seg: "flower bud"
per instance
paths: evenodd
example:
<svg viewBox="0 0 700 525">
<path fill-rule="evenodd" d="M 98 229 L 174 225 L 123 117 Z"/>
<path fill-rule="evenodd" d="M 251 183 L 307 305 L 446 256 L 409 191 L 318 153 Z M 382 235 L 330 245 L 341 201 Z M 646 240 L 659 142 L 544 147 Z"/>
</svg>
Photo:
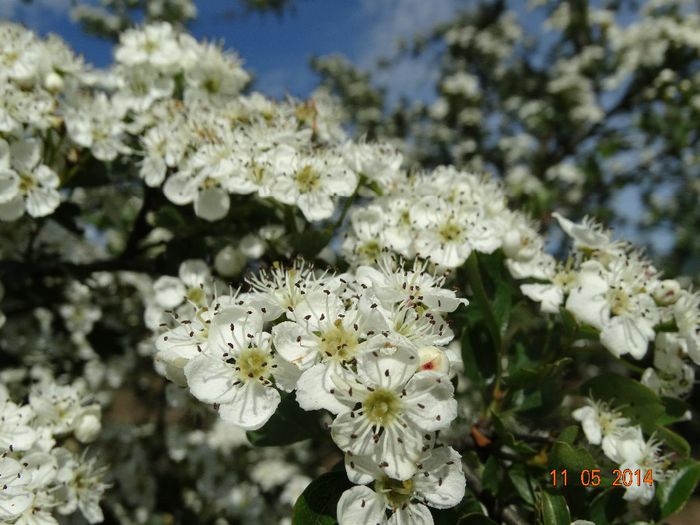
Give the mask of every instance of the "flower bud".
<svg viewBox="0 0 700 525">
<path fill-rule="evenodd" d="M 101 422 L 99 416 L 93 412 L 85 412 L 78 420 L 74 432 L 76 439 L 82 443 L 90 443 L 96 439 L 101 430 Z"/>
<path fill-rule="evenodd" d="M 434 346 L 428 346 L 419 349 L 418 353 L 419 357 L 419 367 L 418 371 L 433 371 L 445 373 L 448 373 L 449 369 L 449 361 L 444 351 Z"/>
<path fill-rule="evenodd" d="M 214 263 L 216 270 L 221 276 L 228 277 L 233 277 L 239 274 L 245 266 L 247 259 L 245 255 L 231 246 L 229 245 L 220 250 L 216 256 Z"/>
<path fill-rule="evenodd" d="M 49 72 L 46 76 L 44 80 L 44 85 L 47 90 L 53 92 L 57 92 L 62 90 L 64 86 L 64 82 L 61 76 L 54 72 Z"/>
<path fill-rule="evenodd" d="M 664 306 L 667 306 L 675 303 L 679 298 L 681 291 L 680 285 L 677 280 L 668 279 L 660 282 L 653 291 L 652 295 L 657 304 Z"/>
</svg>

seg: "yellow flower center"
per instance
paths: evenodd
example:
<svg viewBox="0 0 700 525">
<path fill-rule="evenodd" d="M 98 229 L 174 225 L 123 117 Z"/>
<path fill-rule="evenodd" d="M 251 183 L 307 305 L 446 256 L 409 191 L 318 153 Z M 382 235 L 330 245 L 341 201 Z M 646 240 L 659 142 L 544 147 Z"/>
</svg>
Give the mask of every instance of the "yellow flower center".
<svg viewBox="0 0 700 525">
<path fill-rule="evenodd" d="M 438 233 L 441 239 L 445 242 L 450 242 L 456 240 L 461 236 L 462 230 L 460 226 L 452 221 L 449 221 L 440 226 Z"/>
<path fill-rule="evenodd" d="M 321 178 L 319 173 L 310 166 L 306 165 L 295 174 L 295 183 L 299 192 L 302 193 L 309 193 L 317 189 L 320 185 Z"/>
<path fill-rule="evenodd" d="M 353 358 L 358 345 L 358 341 L 357 337 L 353 331 L 346 330 L 340 319 L 337 319 L 331 327 L 320 334 L 320 350 L 323 357 L 340 361 L 348 361 Z"/>
<path fill-rule="evenodd" d="M 402 481 L 389 478 L 384 478 L 375 482 L 375 491 L 376 491 L 384 496 L 389 504 L 394 508 L 401 507 L 410 501 L 413 491 L 413 483 L 412 479 Z"/>
<path fill-rule="evenodd" d="M 240 376 L 244 381 L 253 379 L 256 380 L 264 379 L 269 376 L 270 362 L 270 357 L 269 353 L 257 347 L 253 347 L 242 350 L 236 359 L 236 366 L 239 368 Z"/>
<path fill-rule="evenodd" d="M 397 414 L 401 411 L 402 405 L 399 396 L 393 391 L 385 389 L 376 389 L 367 396 L 363 403 L 363 407 L 365 415 L 371 422 L 380 426 L 384 427 L 391 423 L 395 418 Z"/>
</svg>

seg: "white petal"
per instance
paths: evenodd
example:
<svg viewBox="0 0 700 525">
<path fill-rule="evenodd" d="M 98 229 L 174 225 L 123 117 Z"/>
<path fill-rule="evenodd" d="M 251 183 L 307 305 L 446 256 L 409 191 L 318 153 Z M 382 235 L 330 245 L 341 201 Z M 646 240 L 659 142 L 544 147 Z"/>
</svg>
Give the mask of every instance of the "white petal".
<svg viewBox="0 0 700 525">
<path fill-rule="evenodd" d="M 209 268 L 205 261 L 198 259 L 190 259 L 181 263 L 179 268 L 178 275 L 181 281 L 187 286 L 191 288 L 198 287 L 202 284 L 207 284 L 210 279 L 211 275 Z"/>
<path fill-rule="evenodd" d="M 387 521 L 387 525 L 434 525 L 434 521 L 428 508 L 424 505 L 416 503 L 412 503 L 403 508 L 399 508 Z"/>
<path fill-rule="evenodd" d="M 303 372 L 297 384 L 296 398 L 301 408 L 308 411 L 313 410 L 325 409 L 335 413 L 348 410 L 348 407 L 339 401 L 330 391 L 334 385 L 330 376 L 333 372 L 333 368 L 332 363 L 318 363 Z"/>
<path fill-rule="evenodd" d="M 624 354 L 628 353 L 636 359 L 641 359 L 646 355 L 648 344 L 654 337 L 654 330 L 647 320 L 643 318 L 634 318 L 623 316 L 618 316 L 613 318 L 607 326 L 601 331 L 600 338 L 602 344 L 611 352 L 618 357 Z"/>
<path fill-rule="evenodd" d="M 343 492 L 339 500 L 337 506 L 337 516 L 339 525 L 373 525 L 386 523 L 384 514 L 385 510 L 385 505 L 381 497 L 368 487 L 364 486 L 357 486 Z"/>
<path fill-rule="evenodd" d="M 454 390 L 452 385 L 447 376 L 439 373 L 426 371 L 417 373 L 406 385 L 407 394 L 403 399 L 406 409 L 407 416 L 421 428 L 425 430 L 432 431 L 446 428 L 457 415 L 457 403 L 453 396 Z"/>
<path fill-rule="evenodd" d="M 262 427 L 274 413 L 280 401 L 280 394 L 276 389 L 264 386 L 257 382 L 249 382 L 239 389 L 235 389 L 235 395 L 232 401 L 219 407 L 219 414 L 223 420 L 236 425 L 247 430 L 255 430 Z"/>
<path fill-rule="evenodd" d="M 555 285 L 551 284 L 524 284 L 519 287 L 523 294 L 534 301 L 541 303 L 541 310 L 546 313 L 557 313 L 564 297 L 563 290 Z"/>
<path fill-rule="evenodd" d="M 280 356 L 287 361 L 294 364 L 302 369 L 308 368 L 316 359 L 318 354 L 316 340 L 302 327 L 298 324 L 290 321 L 286 321 L 275 325 L 272 329 L 273 344 Z"/>
<path fill-rule="evenodd" d="M 15 170 L 22 172 L 24 171 L 31 172 L 38 163 L 41 157 L 41 145 L 37 139 L 29 139 L 27 140 L 19 141 L 12 144 L 10 148 L 11 152 L 10 154 L 11 164 Z"/>
<path fill-rule="evenodd" d="M 160 276 L 155 282 L 153 286 L 155 298 L 159 305 L 166 309 L 170 309 L 179 305 L 183 302 L 186 291 L 184 286 L 178 278 L 171 276 Z"/>
<path fill-rule="evenodd" d="M 604 271 L 599 264 L 590 261 L 582 265 L 582 269 L 579 273 L 577 285 L 572 289 L 566 303 L 566 309 L 572 313 L 579 321 L 584 322 L 600 330 L 607 322 L 610 316 L 610 306 L 604 296 L 609 287 L 607 282 L 603 277 Z"/>
<path fill-rule="evenodd" d="M 335 209 L 335 205 L 332 198 L 325 194 L 313 193 L 301 194 L 297 200 L 297 204 L 307 220 L 312 221 L 317 221 L 326 219 L 332 216 Z"/>
<path fill-rule="evenodd" d="M 24 200 L 19 195 L 5 203 L 0 203 L 0 220 L 5 221 L 13 221 L 19 218 L 24 214 L 25 209 Z"/>
<path fill-rule="evenodd" d="M 359 484 L 368 484 L 376 479 L 380 479 L 384 474 L 379 468 L 374 460 L 367 456 L 357 456 L 347 452 L 345 455 L 345 467 L 348 478 L 352 483 Z"/>
<path fill-rule="evenodd" d="M 335 419 L 331 427 L 331 436 L 340 449 L 345 452 L 350 451 L 355 455 L 364 456 L 370 456 L 375 450 L 376 446 L 373 437 L 372 426 L 367 418 L 354 415 L 349 410 L 338 415 Z"/>
<path fill-rule="evenodd" d="M 26 209 L 30 216 L 35 217 L 43 217 L 52 213 L 60 204 L 60 195 L 55 189 L 49 188 L 34 188 L 27 194 Z"/>
<path fill-rule="evenodd" d="M 190 360 L 185 367 L 184 371 L 190 390 L 195 397 L 206 403 L 227 403 L 234 400 L 236 388 L 242 388 L 239 377 L 232 366 L 226 363 L 220 358 L 202 354 Z"/>
<path fill-rule="evenodd" d="M 0 203 L 4 203 L 10 201 L 18 195 L 20 179 L 14 171 L 0 168 Z"/>
<path fill-rule="evenodd" d="M 230 204 L 230 198 L 227 192 L 220 188 L 208 188 L 199 192 L 194 204 L 194 207 L 196 215 L 208 221 L 214 221 L 219 220 L 225 217 L 229 210 Z"/>
<path fill-rule="evenodd" d="M 196 178 L 188 174 L 182 173 L 178 173 L 168 178 L 163 187 L 163 193 L 173 204 L 182 205 L 187 204 L 193 201 L 197 195 L 197 182 Z"/>
<path fill-rule="evenodd" d="M 381 349 L 361 354 L 357 359 L 357 372 L 360 379 L 363 383 L 393 390 L 400 390 L 415 373 L 419 362 L 415 351 L 403 348 L 390 347 L 386 349 Z"/>
<path fill-rule="evenodd" d="M 461 456 L 451 447 L 444 446 L 429 450 L 426 457 L 421 460 L 422 472 L 414 478 L 414 489 L 421 498 L 425 500 L 431 507 L 443 509 L 456 506 L 464 498 L 466 484 L 461 464 Z M 427 472 L 428 476 L 422 475 Z"/>
</svg>

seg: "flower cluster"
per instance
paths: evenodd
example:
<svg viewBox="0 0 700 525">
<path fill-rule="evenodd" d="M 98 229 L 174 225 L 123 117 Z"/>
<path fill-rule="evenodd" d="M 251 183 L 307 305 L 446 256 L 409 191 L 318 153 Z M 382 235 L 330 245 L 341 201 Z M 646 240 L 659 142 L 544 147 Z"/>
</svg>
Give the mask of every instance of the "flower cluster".
<svg viewBox="0 0 700 525">
<path fill-rule="evenodd" d="M 274 206 L 287 205 L 298 207 L 309 222 L 331 218 L 338 198 L 352 196 L 363 176 L 381 188 L 397 177 L 401 157 L 387 146 L 348 143 L 333 115 L 333 102 L 322 95 L 308 102 L 271 100 L 258 93 L 240 94 L 251 78 L 236 55 L 210 43 L 203 43 L 163 22 L 124 31 L 115 50 L 116 65 L 109 69 L 89 71 L 55 37 L 42 42 L 30 32 L 13 24 L 0 25 L 0 87 L 5 108 L 0 108 L 0 220 L 16 220 L 26 211 L 33 217 L 49 215 L 60 205 L 59 185 L 69 181 L 89 153 L 98 161 L 111 162 L 119 158 L 138 162 L 140 175 L 148 186 L 159 187 L 170 201 L 178 205 L 193 204 L 196 215 L 211 222 L 225 217 L 231 206 L 231 195 L 248 195 L 271 200 Z"/>
<path fill-rule="evenodd" d="M 651 343 L 654 348 L 654 367 L 645 372 L 641 381 L 661 394 L 676 396 L 688 393 L 692 387 L 695 371 L 686 361 L 700 362 L 700 313 L 698 309 L 700 295 L 682 288 L 677 280 L 661 278 L 658 271 L 631 245 L 613 239 L 612 234 L 590 219 L 577 224 L 559 215 L 554 214 L 563 230 L 573 241 L 572 250 L 565 262 L 548 267 L 546 283 L 529 283 L 520 285 L 525 295 L 540 303 L 544 313 L 558 313 L 561 307 L 572 315 L 576 322 L 599 333 L 600 343 L 617 357 L 627 354 L 640 361 L 646 354 Z"/>
<path fill-rule="evenodd" d="M 444 347 L 454 338 L 444 316 L 466 302 L 442 286 L 444 279 L 428 273 L 424 264 L 404 268 L 392 257 L 384 256 L 377 267 L 361 266 L 352 274 L 319 274 L 301 262 L 288 269 L 278 267 L 250 279 L 250 291 L 210 296 L 201 285 L 201 301 L 191 300 L 172 314 L 174 326 L 157 338 L 157 358 L 170 378 L 185 385 L 197 399 L 215 406 L 223 420 L 249 430 L 260 429 L 274 414 L 284 393 L 295 391 L 298 404 L 305 410 L 325 409 L 334 415 L 330 435 L 346 456 L 346 466 L 351 480 L 364 485 L 372 483 L 377 494 L 368 516 L 376 516 L 377 504 L 402 518 L 428 513 L 423 503 L 440 508 L 456 505 L 463 497 L 464 485 L 458 453 L 436 441 L 436 432 L 447 428 L 458 413 L 451 380 L 458 358 Z M 366 487 L 343 498 L 344 512 L 351 516 L 366 510 L 353 510 L 370 489 Z M 352 523 L 352 517 L 346 517 L 342 523 Z"/>
<path fill-rule="evenodd" d="M 53 135 L 48 132 L 60 122 L 59 101 L 79 83 L 79 76 L 84 72 L 83 64 L 61 40 L 52 36 L 42 40 L 19 25 L 8 23 L 0 23 L 0 220 L 14 221 L 26 213 L 33 217 L 43 217 L 53 212 L 61 200 L 57 189 L 60 183 L 53 160 L 58 145 L 53 142 Z"/>
<path fill-rule="evenodd" d="M 618 411 L 604 403 L 589 399 L 587 405 L 577 409 L 571 415 L 580 422 L 589 444 L 600 446 L 606 457 L 619 466 L 620 471 L 640 472 L 639 479 L 630 484 L 622 483 L 625 488 L 624 500 L 638 501 L 642 504 L 648 504 L 654 496 L 656 484 L 666 478 L 670 473 L 668 469 L 669 461 L 661 453 L 661 443 L 653 437 L 645 440 L 641 427 L 634 425 Z"/>
<path fill-rule="evenodd" d="M 104 469 L 96 465 L 96 460 L 83 453 L 76 455 L 73 438 L 82 443 L 88 443 L 97 438 L 101 428 L 100 405 L 90 403 L 83 384 L 61 385 L 46 379 L 33 386 L 29 394 L 29 403 L 24 405 L 13 403 L 5 386 L 0 386 L 0 404 L 2 415 L 0 422 L 0 518 L 3 523 L 24 525 L 58 523 L 52 514 L 69 515 L 78 510 L 90 524 L 103 521 L 103 514 L 98 503 L 106 487 L 102 480 Z"/>
<path fill-rule="evenodd" d="M 375 198 L 366 206 L 357 208 L 351 215 L 351 227 L 343 245 L 343 252 L 349 260 L 359 264 L 373 263 L 383 250 L 388 249 L 410 259 L 416 258 L 427 259 L 443 268 L 455 268 L 461 266 L 473 252 L 491 253 L 502 247 L 507 258 L 510 271 L 517 278 L 544 276 L 545 268 L 553 263 L 551 257 L 543 252 L 544 242 L 534 227 L 524 215 L 508 209 L 505 194 L 497 181 L 447 167 L 440 167 L 433 171 L 409 176 L 400 184 L 395 184 L 380 197 Z"/>
</svg>

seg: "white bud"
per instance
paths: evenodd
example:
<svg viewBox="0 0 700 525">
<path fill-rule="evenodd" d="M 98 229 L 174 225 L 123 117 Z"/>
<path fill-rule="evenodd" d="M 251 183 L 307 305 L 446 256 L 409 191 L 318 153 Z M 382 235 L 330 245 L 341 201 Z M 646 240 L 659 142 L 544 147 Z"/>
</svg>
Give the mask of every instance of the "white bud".
<svg viewBox="0 0 700 525">
<path fill-rule="evenodd" d="M 264 241 L 259 236 L 252 234 L 248 234 L 241 239 L 239 245 L 240 251 L 247 257 L 253 259 L 259 259 L 265 252 L 266 247 Z"/>
<path fill-rule="evenodd" d="M 667 306 L 675 303 L 679 298 L 681 291 L 680 285 L 677 280 L 668 279 L 660 282 L 654 290 L 652 294 L 655 301 L 660 305 Z"/>
<path fill-rule="evenodd" d="M 233 277 L 239 274 L 245 266 L 247 259 L 245 255 L 231 246 L 226 246 L 216 254 L 214 263 L 216 270 L 221 276 L 228 277 Z"/>
<path fill-rule="evenodd" d="M 74 432 L 76 439 L 82 443 L 89 443 L 95 440 L 101 431 L 101 423 L 99 415 L 92 412 L 85 412 L 78 420 Z"/>
<path fill-rule="evenodd" d="M 61 91 L 64 86 L 64 82 L 61 76 L 54 72 L 49 72 L 46 76 L 44 80 L 44 85 L 47 90 L 54 92 Z"/>
<path fill-rule="evenodd" d="M 449 369 L 449 361 L 446 354 L 441 350 L 434 346 L 429 346 L 418 349 L 419 363 L 418 371 L 433 371 L 437 372 L 448 373 Z"/>
</svg>

